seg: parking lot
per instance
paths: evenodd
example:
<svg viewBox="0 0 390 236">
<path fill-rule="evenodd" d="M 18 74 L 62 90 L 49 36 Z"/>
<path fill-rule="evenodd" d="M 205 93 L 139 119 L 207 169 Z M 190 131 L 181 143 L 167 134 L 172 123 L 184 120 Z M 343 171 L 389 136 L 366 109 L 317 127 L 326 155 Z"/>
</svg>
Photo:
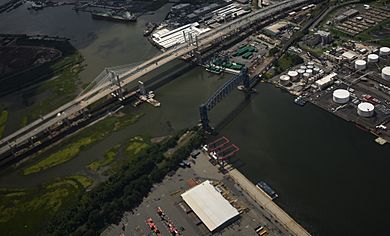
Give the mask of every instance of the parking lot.
<svg viewBox="0 0 390 236">
<path fill-rule="evenodd" d="M 205 154 L 201 153 L 196 159 L 190 159 L 191 164 L 191 168 L 180 168 L 174 174 L 166 177 L 162 183 L 155 185 L 148 197 L 146 197 L 139 207 L 131 212 L 127 212 L 119 225 L 112 225 L 103 232 L 102 235 L 124 235 L 126 236 L 156 235 L 149 227 L 146 222 L 147 218 L 151 217 L 162 235 L 172 235 L 163 221 L 156 211 L 159 206 L 169 218 L 177 229 L 181 235 L 223 235 L 230 236 L 243 235 L 247 236 L 256 235 L 255 229 L 260 226 L 265 226 L 270 235 L 289 235 L 282 225 L 278 223 L 266 212 L 259 207 L 248 195 L 237 186 L 233 180 L 219 172 L 217 167 L 212 165 Z M 205 180 L 210 180 L 222 190 L 224 196 L 238 209 L 241 214 L 238 220 L 219 231 L 212 234 L 207 229 L 185 203 L 180 196 L 184 192 L 189 189 L 191 185 L 202 182 Z"/>
</svg>

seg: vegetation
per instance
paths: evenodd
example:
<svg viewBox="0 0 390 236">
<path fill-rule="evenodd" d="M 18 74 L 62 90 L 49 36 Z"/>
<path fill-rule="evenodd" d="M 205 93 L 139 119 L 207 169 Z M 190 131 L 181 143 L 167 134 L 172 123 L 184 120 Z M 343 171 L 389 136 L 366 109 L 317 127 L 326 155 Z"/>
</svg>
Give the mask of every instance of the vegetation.
<svg viewBox="0 0 390 236">
<path fill-rule="evenodd" d="M 306 51 L 310 52 L 313 55 L 317 57 L 320 57 L 324 52 L 324 51 L 321 47 L 317 47 L 313 48 L 306 45 L 302 43 L 299 43 L 299 47 Z"/>
<path fill-rule="evenodd" d="M 111 133 L 116 131 L 125 126 L 135 123 L 143 114 L 138 114 L 133 116 L 113 117 L 109 117 L 103 120 L 92 126 L 85 129 L 79 133 L 65 141 L 65 144 L 62 144 L 63 148 L 58 151 L 53 153 L 34 164 L 24 169 L 23 174 L 26 175 L 32 174 L 64 163 L 72 159 L 78 155 L 82 149 L 89 147 L 93 144 L 103 139 L 103 138 Z"/>
<path fill-rule="evenodd" d="M 88 168 L 93 171 L 97 171 L 103 167 L 110 165 L 114 160 L 121 145 L 117 145 L 107 151 L 104 156 L 104 159 L 95 161 L 89 164 L 87 167 Z"/>
<path fill-rule="evenodd" d="M 77 90 L 77 76 L 81 69 L 80 63 L 83 61 L 82 55 L 76 52 L 75 53 L 64 58 L 51 66 L 51 69 L 55 72 L 52 79 L 44 82 L 37 87 L 28 91 L 23 94 L 23 101 L 25 105 L 30 106 L 28 115 L 21 118 L 21 125 L 23 126 L 37 119 L 42 115 L 47 113 L 73 99 Z M 34 102 L 31 98 L 38 94 L 42 94 L 46 97 L 42 101 Z"/>
<path fill-rule="evenodd" d="M 87 138 L 83 138 L 72 144 L 57 152 L 53 154 L 33 165 L 28 167 L 29 168 L 24 169 L 23 174 L 26 175 L 32 174 L 61 164 L 68 161 L 73 158 L 77 156 L 80 152 L 82 148 L 84 148 L 97 141 L 99 137 L 89 137 Z"/>
<path fill-rule="evenodd" d="M 81 192 L 88 186 L 92 184 L 91 180 L 84 176 L 72 176 L 67 178 L 56 180 L 55 182 L 35 188 L 29 189 L 0 189 L 0 231 L 5 235 L 35 235 L 44 234 L 43 230 L 49 219 L 55 214 L 70 205 L 73 201 L 77 199 L 77 195 Z"/>
<path fill-rule="evenodd" d="M 106 182 L 101 184 L 91 191 L 79 196 L 78 200 L 67 210 L 57 214 L 53 217 L 48 227 L 48 234 L 53 235 L 98 235 L 104 228 L 113 223 L 119 223 L 124 212 L 132 209 L 140 204 L 143 198 L 150 190 L 154 183 L 162 181 L 165 175 L 173 169 L 177 168 L 179 162 L 188 157 L 192 149 L 199 147 L 203 141 L 203 137 L 201 132 L 190 133 L 190 138 L 183 140 L 179 148 L 168 159 L 164 155 L 165 152 L 177 145 L 180 136 L 176 136 L 163 143 L 155 144 L 144 150 L 139 152 L 136 156 L 130 159 L 127 164 L 123 166 L 121 170 L 112 175 Z M 131 151 L 138 150 L 131 148 Z"/>
<path fill-rule="evenodd" d="M 280 49 L 276 47 L 274 47 L 270 49 L 268 54 L 269 56 L 273 56 L 280 51 Z"/>
<path fill-rule="evenodd" d="M 52 60 L 41 64 L 33 64 L 29 67 L 23 70 L 4 77 L 2 80 L 2 85 L 0 88 L 0 95 L 4 95 L 27 87 L 36 85 L 37 83 L 42 82 L 52 77 L 61 74 L 65 70 L 77 64 L 82 61 L 66 60 L 75 55 L 79 55 L 76 49 L 70 44 L 68 40 L 34 39 L 28 36 L 22 36 L 17 38 L 14 46 L 19 47 L 33 47 L 37 46 L 62 52 L 56 58 L 52 58 Z M 31 56 L 29 55 L 20 54 L 23 56 Z M 21 58 L 16 58 L 16 60 L 21 60 Z"/>
<path fill-rule="evenodd" d="M 280 73 L 287 70 L 293 66 L 299 64 L 303 63 L 303 59 L 298 55 L 293 53 L 291 53 L 288 52 L 281 56 L 276 65 L 276 69 L 278 73 Z"/>
<path fill-rule="evenodd" d="M 131 157 L 131 156 L 135 156 L 141 152 L 142 151 L 149 147 L 149 144 L 145 142 L 143 138 L 139 136 L 136 136 L 131 139 L 126 149 L 126 151 L 127 155 Z"/>
<path fill-rule="evenodd" d="M 364 31 L 358 35 L 357 36 L 358 39 L 364 41 L 368 41 L 372 40 L 377 41 L 378 44 L 382 46 L 390 46 L 390 31 L 387 27 L 385 30 L 384 26 L 386 26 L 390 25 L 390 19 L 387 19 L 376 25 Z M 378 32 L 384 32 L 384 31 L 388 33 L 388 35 L 387 36 L 379 37 L 375 37 L 375 33 Z"/>
<path fill-rule="evenodd" d="M 4 110 L 2 111 L 0 111 L 0 138 L 2 137 L 6 123 L 8 119 L 8 111 Z"/>
</svg>

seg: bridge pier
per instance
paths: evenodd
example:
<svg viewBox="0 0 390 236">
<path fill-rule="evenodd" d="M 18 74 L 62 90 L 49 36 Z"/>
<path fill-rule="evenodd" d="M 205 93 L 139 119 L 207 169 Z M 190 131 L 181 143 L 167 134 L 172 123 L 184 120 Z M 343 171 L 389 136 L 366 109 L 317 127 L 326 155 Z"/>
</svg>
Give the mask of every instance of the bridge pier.
<svg viewBox="0 0 390 236">
<path fill-rule="evenodd" d="M 243 90 L 246 92 L 246 99 L 249 98 L 251 89 L 250 86 L 250 79 L 248 74 L 248 70 L 245 66 L 241 71 L 239 75 L 236 76 L 232 79 L 223 84 L 207 101 L 205 104 L 200 105 L 199 109 L 202 128 L 207 131 L 211 131 L 212 129 L 210 125 L 209 124 L 208 111 L 209 111 L 213 108 L 220 102 L 232 91 L 233 91 L 241 82 L 244 88 Z"/>
<path fill-rule="evenodd" d="M 208 110 L 206 105 L 204 104 L 203 104 L 199 107 L 201 122 L 202 127 L 205 131 L 209 131 L 212 130 L 212 129 L 209 124 L 208 114 Z"/>
</svg>

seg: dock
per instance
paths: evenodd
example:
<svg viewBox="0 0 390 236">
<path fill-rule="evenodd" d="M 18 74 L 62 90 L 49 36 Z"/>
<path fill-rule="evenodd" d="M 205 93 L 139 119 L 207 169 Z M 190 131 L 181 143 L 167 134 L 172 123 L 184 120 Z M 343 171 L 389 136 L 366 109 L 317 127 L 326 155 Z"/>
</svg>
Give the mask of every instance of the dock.
<svg viewBox="0 0 390 236">
<path fill-rule="evenodd" d="M 231 178 L 244 190 L 245 190 L 250 197 L 254 200 L 262 207 L 272 215 L 287 229 L 294 235 L 301 236 L 309 236 L 310 234 L 301 226 L 268 197 L 265 193 L 258 189 L 255 185 L 236 169 L 231 169 L 228 173 Z"/>
</svg>

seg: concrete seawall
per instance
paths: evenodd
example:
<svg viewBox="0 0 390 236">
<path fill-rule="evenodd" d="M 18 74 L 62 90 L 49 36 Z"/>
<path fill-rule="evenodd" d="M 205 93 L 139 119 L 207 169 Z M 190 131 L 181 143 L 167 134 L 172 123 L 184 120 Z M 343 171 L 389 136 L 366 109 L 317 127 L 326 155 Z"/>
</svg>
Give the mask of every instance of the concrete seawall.
<svg viewBox="0 0 390 236">
<path fill-rule="evenodd" d="M 272 215 L 287 229 L 294 235 L 303 236 L 310 236 L 310 234 L 300 225 L 276 204 L 263 192 L 259 189 L 249 180 L 242 174 L 236 169 L 231 169 L 228 174 L 242 189 L 246 191 L 249 196 L 253 199 L 262 207 Z"/>
</svg>

